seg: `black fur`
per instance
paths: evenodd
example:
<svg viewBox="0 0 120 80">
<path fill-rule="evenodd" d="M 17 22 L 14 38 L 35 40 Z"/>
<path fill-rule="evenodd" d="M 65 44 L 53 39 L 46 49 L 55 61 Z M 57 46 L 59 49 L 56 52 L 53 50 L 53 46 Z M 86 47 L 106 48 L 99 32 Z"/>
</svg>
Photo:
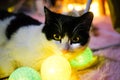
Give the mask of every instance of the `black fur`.
<svg viewBox="0 0 120 80">
<path fill-rule="evenodd" d="M 53 38 L 53 34 L 57 34 L 61 36 L 62 38 L 66 35 L 68 36 L 71 44 L 74 43 L 81 43 L 81 45 L 85 45 L 89 40 L 89 32 L 93 17 L 93 14 L 90 12 L 88 12 L 83 15 L 79 17 L 75 17 L 64 15 L 59 14 L 51 12 L 51 11 L 46 8 L 45 7 L 46 18 L 45 23 L 45 27 L 43 28 L 43 32 L 45 33 L 48 40 L 52 40 Z M 78 36 L 80 37 L 80 40 L 76 42 L 74 42 L 71 40 L 75 37 Z M 76 31 L 73 31 L 74 30 Z"/>
<path fill-rule="evenodd" d="M 5 10 L 0 10 L 0 20 L 4 20 L 6 18 L 14 15 L 14 13 L 10 13 Z"/>
<path fill-rule="evenodd" d="M 8 39 L 10 39 L 12 34 L 16 32 L 19 28 L 23 27 L 27 27 L 29 25 L 38 25 L 42 24 L 38 21 L 32 18 L 31 17 L 21 13 L 17 14 L 15 14 L 16 18 L 11 21 L 10 26 L 9 24 L 6 30 L 6 35 Z"/>
</svg>

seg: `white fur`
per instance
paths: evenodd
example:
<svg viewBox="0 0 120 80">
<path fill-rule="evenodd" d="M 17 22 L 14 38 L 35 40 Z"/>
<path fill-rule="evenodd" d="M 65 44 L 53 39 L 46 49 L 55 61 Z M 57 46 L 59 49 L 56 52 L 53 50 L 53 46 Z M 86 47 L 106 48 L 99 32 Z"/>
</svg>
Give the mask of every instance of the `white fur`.
<svg viewBox="0 0 120 80">
<path fill-rule="evenodd" d="M 24 66 L 28 66 L 33 68 L 39 71 L 40 71 L 40 66 L 43 60 L 47 57 L 54 54 L 61 54 L 59 50 L 58 49 L 55 44 L 50 41 L 48 41 L 43 33 L 41 33 L 41 28 L 42 30 L 43 25 L 38 26 L 32 25 L 31 25 L 27 27 L 24 27 L 20 29 L 15 33 L 13 35 L 10 41 L 8 41 L 4 48 L 4 49 L 5 50 L 1 49 L 0 54 L 0 78 L 2 77 L 9 76 L 13 70 L 17 68 L 17 67 Z"/>
</svg>

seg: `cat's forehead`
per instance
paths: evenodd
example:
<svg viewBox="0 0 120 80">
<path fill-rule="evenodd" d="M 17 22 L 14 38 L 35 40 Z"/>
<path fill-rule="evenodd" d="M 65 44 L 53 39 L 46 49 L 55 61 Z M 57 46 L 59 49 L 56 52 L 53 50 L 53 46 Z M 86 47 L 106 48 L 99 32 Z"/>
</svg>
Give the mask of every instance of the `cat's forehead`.
<svg viewBox="0 0 120 80">
<path fill-rule="evenodd" d="M 75 22 L 76 21 L 80 21 L 81 17 L 75 17 L 67 15 L 54 12 L 51 11 L 47 9 L 45 12 L 45 19 L 46 17 L 45 21 L 48 22 L 52 22 L 50 21 L 54 22 L 52 21 L 57 22 L 71 22 L 71 21 Z"/>
<path fill-rule="evenodd" d="M 47 15 L 48 19 L 46 19 L 46 21 L 59 24 L 59 23 L 62 24 L 68 25 L 71 24 L 73 25 L 73 23 L 76 24 L 78 24 L 82 22 L 81 18 L 79 17 L 75 17 L 62 14 L 53 13 L 49 16 L 48 17 Z"/>
<path fill-rule="evenodd" d="M 75 17 L 62 14 L 58 14 L 57 19 L 59 20 L 68 22 L 73 21 L 78 21 L 76 20 L 80 18 L 76 17 Z M 56 13 L 56 15 L 57 15 L 57 14 Z"/>
</svg>

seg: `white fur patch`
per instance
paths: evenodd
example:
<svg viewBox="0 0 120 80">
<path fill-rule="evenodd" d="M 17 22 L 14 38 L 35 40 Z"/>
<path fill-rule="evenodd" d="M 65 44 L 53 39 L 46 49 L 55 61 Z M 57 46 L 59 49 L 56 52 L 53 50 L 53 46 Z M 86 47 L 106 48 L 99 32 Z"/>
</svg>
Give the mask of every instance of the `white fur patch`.
<svg viewBox="0 0 120 80">
<path fill-rule="evenodd" d="M 41 32 L 41 31 L 43 27 L 43 25 L 38 26 L 32 25 L 31 25 L 27 27 L 23 27 L 21 28 L 15 33 L 13 35 L 4 48 L 4 49 L 3 53 L 0 53 L 0 78 L 3 77 L 10 75 L 11 72 L 15 69 L 16 69 L 16 67 L 24 66 L 28 66 L 33 68 L 39 71 L 42 61 L 49 56 L 55 54 L 61 54 L 61 53 L 53 42 L 47 40 L 44 33 Z M 4 53 L 4 51 L 6 51 L 8 52 Z"/>
</svg>

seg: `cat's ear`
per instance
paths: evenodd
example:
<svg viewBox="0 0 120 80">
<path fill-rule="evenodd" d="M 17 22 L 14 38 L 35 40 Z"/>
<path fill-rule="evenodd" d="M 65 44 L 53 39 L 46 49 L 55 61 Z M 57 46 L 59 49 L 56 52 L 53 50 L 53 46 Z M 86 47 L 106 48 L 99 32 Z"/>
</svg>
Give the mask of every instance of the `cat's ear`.
<svg viewBox="0 0 120 80">
<path fill-rule="evenodd" d="M 46 7 L 44 7 L 45 16 L 47 17 L 51 15 L 49 14 L 53 13 Z"/>
<path fill-rule="evenodd" d="M 51 11 L 46 7 L 44 5 L 44 10 L 45 14 L 49 13 Z"/>
<path fill-rule="evenodd" d="M 45 17 L 45 24 L 48 23 L 51 18 L 52 12 L 53 11 L 51 11 L 46 7 L 44 7 Z"/>
<path fill-rule="evenodd" d="M 86 27 L 84 27 L 88 30 L 90 30 L 90 29 L 93 19 L 94 16 L 92 12 L 88 12 L 84 14 L 81 16 L 82 21 Z"/>
<path fill-rule="evenodd" d="M 85 20 L 87 20 L 91 22 L 92 22 L 93 18 L 93 16 L 94 16 L 92 12 L 86 12 L 88 13 L 84 13 L 81 17 L 82 18 Z"/>
</svg>

